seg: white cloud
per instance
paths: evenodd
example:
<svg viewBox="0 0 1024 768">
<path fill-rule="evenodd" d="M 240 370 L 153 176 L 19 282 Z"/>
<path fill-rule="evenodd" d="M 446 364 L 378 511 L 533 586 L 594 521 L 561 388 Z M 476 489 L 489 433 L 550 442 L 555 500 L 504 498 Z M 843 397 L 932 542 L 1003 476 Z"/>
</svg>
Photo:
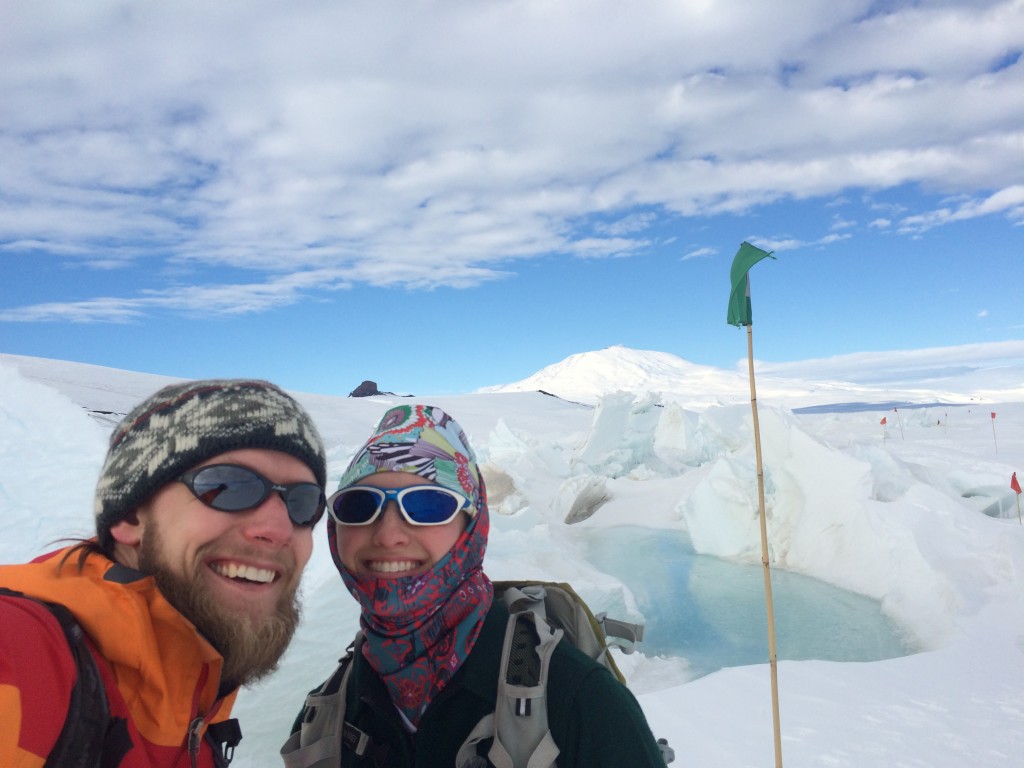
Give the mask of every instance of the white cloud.
<svg viewBox="0 0 1024 768">
<path fill-rule="evenodd" d="M 747 238 L 748 242 L 770 252 L 794 250 L 825 245 L 849 239 L 852 235 L 848 233 L 831 233 L 815 240 L 806 241 L 794 238 L 775 238 L 755 237 Z"/>
<path fill-rule="evenodd" d="M 913 350 L 899 350 L 862 352 L 817 359 L 792 362 L 757 362 L 758 372 L 789 378 L 801 378 L 820 381 L 837 380 L 859 383 L 896 383 L 913 380 L 920 386 L 926 387 L 929 380 L 955 374 L 960 375 L 973 369 L 1005 369 L 1010 377 L 1020 381 L 1021 362 L 1024 358 L 1024 341 L 1015 340 Z"/>
<path fill-rule="evenodd" d="M 575 241 L 571 246 L 571 250 L 576 256 L 587 258 L 624 256 L 649 245 L 649 241 L 639 241 L 622 238 L 586 238 Z"/>
<path fill-rule="evenodd" d="M 995 214 L 1004 213 L 1012 219 L 1024 219 L 1024 185 L 1014 185 L 1000 190 L 985 198 L 972 198 L 960 201 L 953 207 L 945 207 L 923 214 L 906 217 L 900 222 L 900 230 L 906 232 L 922 232 L 934 227 L 958 221 L 962 221 Z"/>
<path fill-rule="evenodd" d="M 658 219 L 654 213 L 643 213 L 641 214 L 633 214 L 622 218 L 607 224 L 598 224 L 594 229 L 605 234 L 616 235 L 627 234 L 645 230 Z"/>
<path fill-rule="evenodd" d="M 651 242 L 644 234 L 663 212 L 690 217 L 743 212 L 782 199 L 836 196 L 843 203 L 850 188 L 883 189 L 916 184 L 970 198 L 957 206 L 909 216 L 888 211 L 870 226 L 903 215 L 897 231 L 915 235 L 933 226 L 985 215 L 1024 219 L 1023 64 L 991 71 L 993 63 L 1024 44 L 1020 0 L 971 4 L 895 2 L 879 13 L 869 0 L 685 3 L 672 0 L 478 3 L 461 2 L 344 4 L 315 0 L 300 4 L 183 1 L 172 6 L 98 0 L 53 10 L 40 3 L 16 3 L 5 10 L 5 44 L 0 50 L 0 103 L 5 104 L 0 171 L 0 247 L 107 268 L 160 254 L 171 263 L 185 262 L 229 313 L 236 298 L 208 268 L 226 264 L 256 273 L 239 291 L 253 297 L 283 274 L 335 269 L 357 283 L 464 286 L 503 277 L 513 261 L 550 253 L 592 257 L 630 255 Z M 77 318 L 147 311 L 157 299 L 149 295 L 71 304 Z M 300 293 L 270 289 L 275 301 L 296 300 Z M 851 231 L 853 221 L 836 217 L 833 229 Z"/>
<path fill-rule="evenodd" d="M 717 249 L 709 247 L 700 247 L 685 253 L 681 260 L 688 260 L 698 258 L 710 257 L 717 254 Z"/>
</svg>

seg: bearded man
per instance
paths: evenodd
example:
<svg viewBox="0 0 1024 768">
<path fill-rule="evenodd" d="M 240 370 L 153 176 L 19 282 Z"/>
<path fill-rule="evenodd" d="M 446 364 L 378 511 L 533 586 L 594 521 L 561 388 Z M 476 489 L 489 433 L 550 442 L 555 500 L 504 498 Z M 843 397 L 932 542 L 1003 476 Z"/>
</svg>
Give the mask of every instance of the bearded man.
<svg viewBox="0 0 1024 768">
<path fill-rule="evenodd" d="M 95 496 L 96 536 L 22 565 L 0 566 L 0 765 L 27 768 L 55 765 L 87 765 L 82 754 L 99 755 L 94 764 L 108 767 L 181 766 L 216 768 L 226 765 L 241 734 L 230 713 L 238 689 L 273 672 L 299 621 L 298 584 L 312 550 L 312 529 L 323 514 L 326 465 L 322 441 L 309 415 L 294 399 L 268 381 L 205 380 L 167 386 L 134 408 L 113 432 Z M 107 703 L 102 721 L 83 728 L 89 684 L 88 667 Z M 76 657 L 76 638 L 88 650 L 89 664 Z"/>
</svg>

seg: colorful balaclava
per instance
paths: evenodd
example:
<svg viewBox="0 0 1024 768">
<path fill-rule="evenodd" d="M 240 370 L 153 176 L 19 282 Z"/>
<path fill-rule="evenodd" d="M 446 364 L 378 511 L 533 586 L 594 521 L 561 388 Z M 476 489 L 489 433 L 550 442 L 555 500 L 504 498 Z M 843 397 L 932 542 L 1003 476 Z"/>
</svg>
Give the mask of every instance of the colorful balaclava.
<svg viewBox="0 0 1024 768">
<path fill-rule="evenodd" d="M 351 573 L 337 556 L 337 535 L 344 535 L 344 526 L 328 525 L 329 548 L 345 584 L 361 606 L 361 625 L 364 633 L 363 656 L 384 681 L 397 708 L 416 726 L 427 706 L 446 685 L 471 652 L 493 599 L 493 586 L 481 569 L 490 527 L 485 488 L 474 453 L 458 423 L 439 407 L 411 405 L 389 409 L 367 442 L 357 452 L 340 480 L 339 489 L 351 486 L 378 472 L 409 472 L 465 495 L 472 502 L 471 520 L 448 554 L 422 575 L 392 579 Z"/>
</svg>

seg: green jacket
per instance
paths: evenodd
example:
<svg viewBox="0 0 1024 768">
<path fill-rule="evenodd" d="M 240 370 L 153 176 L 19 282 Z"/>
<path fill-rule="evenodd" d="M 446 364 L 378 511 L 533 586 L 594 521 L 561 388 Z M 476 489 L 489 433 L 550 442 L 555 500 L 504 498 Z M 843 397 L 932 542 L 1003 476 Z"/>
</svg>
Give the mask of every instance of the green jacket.
<svg viewBox="0 0 1024 768">
<path fill-rule="evenodd" d="M 461 745 L 480 719 L 494 711 L 502 646 L 509 613 L 498 601 L 491 607 L 473 651 L 449 684 L 428 707 L 415 734 L 407 733 L 384 685 L 363 657 L 356 656 L 346 699 L 346 720 L 369 736 L 374 744 L 361 759 L 346 749 L 343 755 L 344 768 L 455 768 L 455 757 Z M 564 641 L 556 649 L 551 662 L 547 688 L 549 729 L 560 751 L 556 764 L 561 768 L 662 768 L 666 765 L 637 700 L 604 668 Z M 478 752 L 485 756 L 491 742 L 481 742 Z"/>
</svg>

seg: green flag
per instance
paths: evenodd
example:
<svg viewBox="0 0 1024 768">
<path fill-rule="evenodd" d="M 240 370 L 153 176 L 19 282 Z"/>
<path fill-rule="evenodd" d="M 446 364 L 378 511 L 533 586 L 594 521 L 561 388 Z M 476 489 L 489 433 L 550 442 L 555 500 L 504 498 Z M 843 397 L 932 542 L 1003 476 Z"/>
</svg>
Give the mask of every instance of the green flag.
<svg viewBox="0 0 1024 768">
<path fill-rule="evenodd" d="M 737 326 L 748 326 L 752 324 L 752 315 L 749 288 L 748 271 L 758 262 L 766 257 L 775 258 L 771 254 L 744 241 L 741 245 L 733 261 L 730 275 L 732 288 L 729 301 L 727 323 Z"/>
</svg>

